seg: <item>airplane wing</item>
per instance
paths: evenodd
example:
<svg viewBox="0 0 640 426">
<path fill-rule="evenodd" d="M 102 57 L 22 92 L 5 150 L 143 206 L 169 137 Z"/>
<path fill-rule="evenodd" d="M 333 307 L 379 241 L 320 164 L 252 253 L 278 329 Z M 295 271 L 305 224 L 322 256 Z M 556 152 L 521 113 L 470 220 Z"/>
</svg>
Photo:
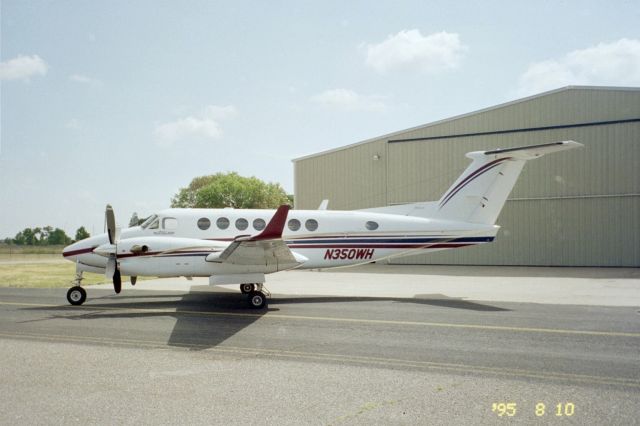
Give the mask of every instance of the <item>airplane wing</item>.
<svg viewBox="0 0 640 426">
<path fill-rule="evenodd" d="M 213 253 L 205 259 L 210 262 L 233 265 L 256 266 L 274 267 L 278 270 L 289 269 L 307 260 L 303 256 L 293 253 L 282 239 L 282 234 L 290 207 L 282 204 L 278 209 L 266 227 L 260 234 L 253 236 L 240 236 L 230 243 L 222 253 Z"/>
</svg>

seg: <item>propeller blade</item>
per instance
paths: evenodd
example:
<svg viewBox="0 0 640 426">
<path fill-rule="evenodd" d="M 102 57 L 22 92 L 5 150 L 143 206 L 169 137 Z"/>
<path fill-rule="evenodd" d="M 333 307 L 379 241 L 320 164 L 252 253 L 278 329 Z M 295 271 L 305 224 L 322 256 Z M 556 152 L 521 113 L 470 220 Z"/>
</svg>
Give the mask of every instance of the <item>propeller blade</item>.
<svg viewBox="0 0 640 426">
<path fill-rule="evenodd" d="M 121 275 L 119 269 L 116 268 L 115 272 L 113 276 L 113 280 L 114 290 L 116 294 L 120 293 L 121 291 Z"/>
<path fill-rule="evenodd" d="M 116 240 L 116 229 L 115 218 L 113 209 L 111 205 L 107 205 L 105 212 L 105 218 L 107 226 L 107 232 L 110 244 L 115 244 Z"/>
<path fill-rule="evenodd" d="M 110 256 L 107 261 L 106 267 L 105 270 L 105 277 L 110 279 L 113 278 L 117 268 L 116 260 L 115 256 Z"/>
<path fill-rule="evenodd" d="M 130 279 L 131 284 L 134 286 L 136 284 L 137 280 L 137 276 L 131 276 Z"/>
<path fill-rule="evenodd" d="M 105 270 L 105 276 L 112 278 L 115 293 L 117 294 L 121 292 L 122 283 L 121 282 L 121 275 L 117 263 L 117 243 L 119 239 L 120 230 L 116 228 L 115 215 L 112 206 L 108 204 L 105 211 L 105 218 L 109 243 L 115 246 L 113 254 L 109 256 Z"/>
</svg>

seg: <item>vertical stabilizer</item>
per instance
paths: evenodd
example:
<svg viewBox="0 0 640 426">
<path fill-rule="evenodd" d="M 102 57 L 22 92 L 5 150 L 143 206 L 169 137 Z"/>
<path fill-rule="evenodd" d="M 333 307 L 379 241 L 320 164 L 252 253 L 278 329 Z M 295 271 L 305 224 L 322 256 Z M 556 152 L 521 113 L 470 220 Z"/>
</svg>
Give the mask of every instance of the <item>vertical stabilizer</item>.
<svg viewBox="0 0 640 426">
<path fill-rule="evenodd" d="M 554 143 L 516 148 L 470 152 L 466 156 L 473 160 L 471 164 L 445 193 L 435 207 L 435 216 L 447 219 L 486 224 L 494 224 L 523 168 L 526 161 L 537 158 L 545 154 L 579 147 L 584 145 L 574 141 L 564 141 Z"/>
</svg>

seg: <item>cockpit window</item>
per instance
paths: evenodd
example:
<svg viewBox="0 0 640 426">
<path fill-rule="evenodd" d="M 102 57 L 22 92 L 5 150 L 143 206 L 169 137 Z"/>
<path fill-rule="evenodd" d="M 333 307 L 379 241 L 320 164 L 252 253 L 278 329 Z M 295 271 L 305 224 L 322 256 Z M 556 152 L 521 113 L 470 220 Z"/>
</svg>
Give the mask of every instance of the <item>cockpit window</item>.
<svg viewBox="0 0 640 426">
<path fill-rule="evenodd" d="M 142 229 L 146 229 L 147 228 L 157 219 L 157 215 L 151 215 L 140 225 Z M 156 224 L 156 229 L 157 227 L 157 222 Z M 153 227 L 152 229 L 154 229 Z"/>
</svg>

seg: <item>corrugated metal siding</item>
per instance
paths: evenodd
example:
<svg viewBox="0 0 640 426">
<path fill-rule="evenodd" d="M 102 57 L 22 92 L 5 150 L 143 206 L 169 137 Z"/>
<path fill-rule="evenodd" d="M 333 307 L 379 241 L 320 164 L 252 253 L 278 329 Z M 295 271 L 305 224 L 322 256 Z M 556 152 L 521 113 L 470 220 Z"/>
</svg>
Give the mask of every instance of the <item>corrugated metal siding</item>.
<svg viewBox="0 0 640 426">
<path fill-rule="evenodd" d="M 476 264 L 640 266 L 639 197 L 548 199 L 559 197 L 587 197 L 618 194 L 640 194 L 640 122 L 581 127 L 391 143 L 381 139 L 301 160 L 295 162 L 296 208 L 315 208 L 323 198 L 328 198 L 332 209 L 352 209 L 425 200 L 437 200 L 469 163 L 464 154 L 469 151 L 509 147 L 571 139 L 585 143 L 585 149 L 548 156 L 528 164 L 512 193 L 509 201 L 497 223 L 504 226 L 498 242 L 481 247 L 394 260 L 394 263 L 459 263 Z M 464 134 L 470 133 L 640 118 L 640 90 L 613 90 L 574 88 L 395 135 L 392 140 Z M 375 154 L 382 156 L 379 161 L 372 160 Z"/>
<path fill-rule="evenodd" d="M 638 99 L 639 95 L 637 91 L 622 90 L 582 89 L 569 89 L 498 108 L 466 116 L 441 123 L 413 130 L 392 138 L 392 140 L 492 131 L 510 129 L 540 127 L 582 123 L 598 121 L 605 121 L 637 118 L 639 103 Z"/>
<path fill-rule="evenodd" d="M 548 156 L 528 163 L 509 198 L 538 197 L 555 197 L 569 195 L 595 195 L 617 193 L 640 193 L 640 122 L 631 123 L 509 134 L 479 136 L 457 139 L 442 139 L 388 144 L 389 166 L 388 189 L 389 203 L 401 203 L 425 200 L 437 200 L 468 165 L 470 161 L 463 155 L 470 151 L 500 147 L 504 148 L 573 139 L 584 144 L 586 148 Z"/>
<path fill-rule="evenodd" d="M 386 140 L 358 146 L 352 149 L 330 153 L 320 157 L 298 161 L 294 165 L 295 199 L 295 207 L 299 209 L 316 209 L 324 198 L 330 200 L 329 209 L 354 209 L 387 205 L 386 190 L 387 171 L 386 164 Z M 375 155 L 381 156 L 379 160 L 373 160 Z"/>
</svg>

